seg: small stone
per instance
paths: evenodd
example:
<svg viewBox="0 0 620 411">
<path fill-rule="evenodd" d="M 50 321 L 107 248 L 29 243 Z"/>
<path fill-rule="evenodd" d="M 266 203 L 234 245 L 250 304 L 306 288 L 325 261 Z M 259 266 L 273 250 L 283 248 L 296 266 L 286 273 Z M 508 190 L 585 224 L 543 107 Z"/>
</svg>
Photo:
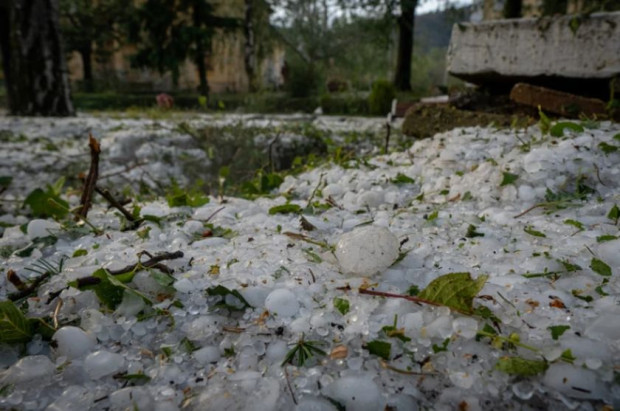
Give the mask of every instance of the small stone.
<svg viewBox="0 0 620 411">
<path fill-rule="evenodd" d="M 345 274 L 365 276 L 371 276 L 386 269 L 395 262 L 399 255 L 399 249 L 400 245 L 397 237 L 384 227 L 372 226 L 364 226 L 342 235 L 336 246 L 335 254 L 342 269 Z"/>
</svg>

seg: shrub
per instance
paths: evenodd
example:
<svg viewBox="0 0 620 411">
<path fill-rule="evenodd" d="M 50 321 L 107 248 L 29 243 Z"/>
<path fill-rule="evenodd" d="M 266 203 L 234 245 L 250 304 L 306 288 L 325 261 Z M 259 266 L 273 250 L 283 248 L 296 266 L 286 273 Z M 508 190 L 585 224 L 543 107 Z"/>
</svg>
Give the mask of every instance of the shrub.
<svg viewBox="0 0 620 411">
<path fill-rule="evenodd" d="M 372 90 L 368 98 L 368 103 L 370 114 L 377 115 L 385 115 L 390 111 L 392 102 L 396 95 L 395 87 L 391 82 L 383 80 L 373 82 Z"/>
</svg>

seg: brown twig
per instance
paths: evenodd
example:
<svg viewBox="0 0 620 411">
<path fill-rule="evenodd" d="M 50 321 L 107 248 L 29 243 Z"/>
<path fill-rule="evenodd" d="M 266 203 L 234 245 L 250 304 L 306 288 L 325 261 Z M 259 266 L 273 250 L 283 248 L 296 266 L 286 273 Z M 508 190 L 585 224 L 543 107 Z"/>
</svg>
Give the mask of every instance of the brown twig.
<svg viewBox="0 0 620 411">
<path fill-rule="evenodd" d="M 542 203 L 540 203 L 532 206 L 527 209 L 519 214 L 514 216 L 515 219 L 520 217 L 524 215 L 537 208 L 543 207 L 546 205 Z"/>
<path fill-rule="evenodd" d="M 168 273 L 173 272 L 169 268 L 159 264 L 162 261 L 176 259 L 181 258 L 185 255 L 182 251 L 178 251 L 171 253 L 163 253 L 155 256 L 151 256 L 148 252 L 144 251 L 144 252 L 138 254 L 139 259 L 143 254 L 152 258 L 144 262 L 140 262 L 126 266 L 120 269 L 114 270 L 106 270 L 112 275 L 119 275 L 127 273 L 132 271 L 139 267 L 148 268 L 157 268 Z M 161 267 L 165 267 L 164 271 Z"/>
<path fill-rule="evenodd" d="M 14 293 L 8 295 L 8 299 L 12 301 L 17 301 L 29 296 L 35 292 L 41 284 L 45 281 L 51 276 L 51 272 L 46 272 L 35 279 L 28 287 L 23 289 L 18 292 Z"/>
<path fill-rule="evenodd" d="M 284 369 L 287 385 L 290 393 L 292 397 L 293 401 L 295 405 L 299 405 L 297 401 L 290 382 L 288 373 L 287 368 L 287 366 L 285 366 Z"/>
<path fill-rule="evenodd" d="M 385 141 L 384 154 L 388 154 L 390 137 L 391 131 L 391 126 L 389 122 L 386 122 L 386 129 L 387 129 Z"/>
<path fill-rule="evenodd" d="M 441 306 L 443 305 L 432 301 L 413 296 L 398 294 L 390 293 L 379 291 L 371 290 L 363 288 L 358 289 L 359 294 L 363 294 L 377 296 L 392 298 L 400 298 L 416 303 L 426 304 L 436 306 Z M 347 285 L 348 286 L 336 288 L 339 290 L 346 291 L 351 290 L 351 287 Z"/>
<path fill-rule="evenodd" d="M 121 203 L 116 200 L 108 190 L 100 188 L 99 186 L 95 186 L 94 190 L 108 201 L 110 205 L 120 211 L 127 220 L 132 223 L 132 227 L 135 228 L 143 221 L 141 219 L 137 219 L 126 209 L 124 207 Z"/>
<path fill-rule="evenodd" d="M 216 215 L 224 209 L 226 208 L 224 207 L 220 207 L 219 209 L 215 210 L 212 214 L 208 216 L 206 220 L 204 220 L 204 222 L 208 222 L 209 221 Z"/>
<path fill-rule="evenodd" d="M 84 186 L 80 202 L 80 208 L 77 212 L 76 220 L 79 218 L 85 219 L 89 210 L 92 205 L 92 198 L 95 188 L 98 176 L 98 168 L 99 162 L 100 146 L 96 139 L 89 132 L 89 142 L 91 161 L 89 173 L 84 182 Z"/>
<path fill-rule="evenodd" d="M 172 274 L 173 270 L 161 263 L 161 261 L 181 258 L 185 255 L 182 251 L 178 251 L 170 253 L 164 253 L 154 256 L 152 256 L 148 251 L 144 251 L 138 254 L 139 259 L 143 254 L 151 257 L 149 260 L 129 265 L 117 270 L 107 270 L 108 274 L 115 276 L 124 274 L 135 270 L 139 268 L 156 268 L 167 274 Z M 88 276 L 86 277 L 78 278 L 76 281 L 77 288 L 81 288 L 85 286 L 93 285 L 93 286 L 101 283 L 101 279 L 96 277 Z M 65 286 L 65 288 L 49 294 L 47 304 L 48 304 L 60 295 L 64 289 L 69 288 Z"/>
</svg>

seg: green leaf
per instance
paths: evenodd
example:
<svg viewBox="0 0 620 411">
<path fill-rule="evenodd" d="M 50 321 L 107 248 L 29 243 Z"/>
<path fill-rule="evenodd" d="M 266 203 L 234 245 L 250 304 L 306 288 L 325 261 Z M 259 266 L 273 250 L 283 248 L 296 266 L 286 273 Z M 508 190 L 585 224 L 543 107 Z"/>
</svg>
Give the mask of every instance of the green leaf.
<svg viewBox="0 0 620 411">
<path fill-rule="evenodd" d="M 68 213 L 69 205 L 67 202 L 60 198 L 59 194 L 56 193 L 52 187 L 48 186 L 47 192 L 42 190 L 43 189 L 38 188 L 29 193 L 29 194 L 24 201 L 24 206 L 29 206 L 34 216 L 40 218 L 46 218 L 51 217 L 57 219 L 61 219 Z M 63 207 L 52 206 L 53 202 L 60 204 Z"/>
<path fill-rule="evenodd" d="M 513 184 L 519 177 L 518 175 L 507 172 L 503 172 L 503 178 L 501 184 L 500 182 L 500 186 L 505 186 L 511 184 Z"/>
<path fill-rule="evenodd" d="M 391 179 L 390 182 L 396 184 L 414 184 L 415 180 L 412 178 L 404 174 L 399 172 L 396 177 Z"/>
<path fill-rule="evenodd" d="M 495 368 L 510 375 L 514 375 L 526 377 L 539 374 L 545 371 L 548 367 L 547 361 L 541 360 L 531 360 L 518 357 L 505 356 L 500 358 L 496 364 Z"/>
<path fill-rule="evenodd" d="M 421 291 L 418 297 L 427 300 L 446 306 L 461 312 L 469 314 L 473 313 L 473 299 L 483 287 L 489 277 L 486 275 L 481 275 L 474 281 L 468 272 L 462 273 L 452 273 L 441 276 L 431 282 L 425 289 Z"/>
<path fill-rule="evenodd" d="M 175 278 L 170 275 L 165 273 L 158 270 L 152 270 L 150 273 L 151 277 L 160 285 L 164 287 L 168 287 L 170 286 L 176 281 Z"/>
<path fill-rule="evenodd" d="M 552 339 L 557 341 L 559 337 L 564 334 L 564 332 L 571 328 L 570 326 L 566 325 L 559 325 L 557 326 L 550 326 L 546 328 L 551 331 Z"/>
<path fill-rule="evenodd" d="M 406 294 L 410 296 L 416 296 L 419 294 L 420 290 L 418 286 L 416 285 L 412 285 L 407 289 Z"/>
<path fill-rule="evenodd" d="M 321 257 L 312 251 L 312 249 L 308 248 L 304 248 L 302 251 L 308 256 L 309 260 L 310 261 L 318 264 L 322 262 L 323 261 Z"/>
<path fill-rule="evenodd" d="M 210 296 L 220 296 L 220 301 L 215 304 L 215 308 L 226 308 L 230 310 L 244 310 L 252 307 L 237 290 L 231 290 L 221 285 L 218 285 L 214 287 L 207 288 L 206 293 Z M 229 297 L 235 297 L 232 299 Z"/>
<path fill-rule="evenodd" d="M 42 249 L 49 246 L 56 244 L 58 238 L 51 235 L 46 237 L 38 237 L 33 240 L 29 245 L 19 250 L 15 251 L 15 255 L 21 257 L 29 257 L 35 249 Z"/>
<path fill-rule="evenodd" d="M 596 239 L 597 242 L 600 243 L 604 242 L 611 241 L 615 240 L 619 238 L 618 236 L 610 235 L 601 235 L 603 236 L 598 236 Z"/>
<path fill-rule="evenodd" d="M 386 360 L 390 360 L 391 350 L 391 343 L 383 341 L 377 340 L 373 340 L 365 345 L 364 348 L 368 350 L 372 354 L 376 355 Z"/>
<path fill-rule="evenodd" d="M 591 296 L 587 295 L 582 295 L 583 291 L 584 290 L 572 289 L 571 292 L 573 296 L 579 299 L 589 303 L 593 301 L 595 299 Z"/>
<path fill-rule="evenodd" d="M 570 122 L 558 122 L 550 128 L 550 134 L 555 137 L 562 137 L 564 134 L 564 129 L 568 129 L 577 133 L 583 133 L 585 128 L 578 124 Z"/>
<path fill-rule="evenodd" d="M 271 215 L 280 214 L 299 213 L 302 209 L 299 205 L 295 204 L 285 204 L 283 205 L 275 206 L 270 208 L 269 210 L 269 214 Z"/>
<path fill-rule="evenodd" d="M 573 352 L 569 349 L 568 349 L 564 351 L 563 351 L 560 357 L 562 360 L 572 364 L 576 358 L 572 353 Z"/>
<path fill-rule="evenodd" d="M 615 203 L 613 207 L 612 207 L 607 215 L 607 218 L 611 220 L 614 220 L 616 224 L 620 218 L 620 209 Z"/>
<path fill-rule="evenodd" d="M 450 338 L 446 338 L 443 342 L 441 346 L 437 345 L 438 344 L 433 344 L 432 347 L 434 353 L 445 352 L 449 351 L 448 350 L 447 347 L 450 341 Z"/>
<path fill-rule="evenodd" d="M 570 263 L 569 261 L 565 260 L 556 260 L 561 263 L 567 272 L 573 272 L 577 271 L 582 270 L 582 267 L 576 264 Z"/>
<path fill-rule="evenodd" d="M 0 301 L 0 343 L 15 343 L 28 342 L 33 337 L 31 324 L 21 311 L 18 309 L 12 301 Z"/>
<path fill-rule="evenodd" d="M 465 237 L 470 238 L 479 237 L 483 237 L 485 233 L 481 233 L 476 231 L 477 227 L 473 225 L 470 224 L 465 235 Z"/>
<path fill-rule="evenodd" d="M 349 312 L 350 308 L 350 304 L 348 300 L 343 298 L 335 297 L 333 301 L 333 304 L 336 309 L 343 315 L 345 315 Z"/>
<path fill-rule="evenodd" d="M 551 127 L 551 123 L 550 119 L 546 116 L 542 110 L 540 104 L 538 107 L 539 119 L 540 117 L 538 125 L 541 130 L 541 131 L 543 135 L 548 134 Z"/>
<path fill-rule="evenodd" d="M 613 137 L 613 139 L 619 141 L 620 143 L 620 133 L 616 134 Z"/>
<path fill-rule="evenodd" d="M 590 265 L 590 268 L 595 272 L 603 276 L 611 276 L 612 272 L 611 267 L 604 262 L 596 258 L 592 258 Z"/>
<path fill-rule="evenodd" d="M 602 142 L 598 144 L 598 148 L 602 150 L 605 154 L 610 154 L 615 152 L 618 151 L 619 147 L 614 145 L 609 144 L 605 142 Z"/>
<path fill-rule="evenodd" d="M 564 221 L 564 224 L 570 225 L 575 227 L 580 230 L 584 230 L 584 224 L 576 220 L 568 219 Z"/>
<path fill-rule="evenodd" d="M 539 231 L 537 231 L 530 227 L 525 227 L 524 230 L 527 233 L 533 236 L 540 237 L 545 237 L 547 236 L 543 233 Z"/>
<path fill-rule="evenodd" d="M 87 255 L 88 253 L 89 252 L 85 249 L 78 249 L 76 250 L 75 250 L 72 256 L 72 258 L 74 258 Z"/>
<path fill-rule="evenodd" d="M 106 269 L 98 269 L 93 273 L 88 281 L 84 281 L 80 279 L 70 282 L 69 286 L 77 288 L 81 290 L 90 290 L 94 291 L 100 301 L 110 309 L 113 310 L 122 302 L 125 292 L 131 293 L 143 299 L 147 305 L 152 305 L 152 301 L 141 293 L 127 286 L 118 278 L 109 274 Z"/>
<path fill-rule="evenodd" d="M 11 176 L 0 176 L 0 190 L 6 189 L 11 184 L 13 177 Z"/>
<path fill-rule="evenodd" d="M 434 210 L 431 214 L 428 215 L 427 219 L 428 221 L 432 221 L 438 218 L 438 210 Z"/>
<path fill-rule="evenodd" d="M 134 374 L 129 374 L 114 376 L 114 378 L 118 380 L 127 382 L 129 386 L 143 385 L 151 381 L 151 377 L 148 376 L 142 373 L 138 373 Z"/>
</svg>

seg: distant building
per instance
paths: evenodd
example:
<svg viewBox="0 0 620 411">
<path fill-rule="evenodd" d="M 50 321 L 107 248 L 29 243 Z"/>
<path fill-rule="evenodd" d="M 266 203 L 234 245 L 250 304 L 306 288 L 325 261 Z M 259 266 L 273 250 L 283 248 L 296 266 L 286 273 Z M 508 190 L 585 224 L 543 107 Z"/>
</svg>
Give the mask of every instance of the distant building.
<svg viewBox="0 0 620 411">
<path fill-rule="evenodd" d="M 491 20 L 503 18 L 503 13 L 504 5 L 506 0 L 481 0 L 483 20 Z M 543 0 L 523 0 L 522 5 L 522 17 L 538 17 L 542 16 L 543 4 Z M 588 5 L 588 1 L 584 0 L 567 0 L 566 3 L 567 7 L 565 13 L 570 14 L 578 13 L 581 11 Z"/>
<path fill-rule="evenodd" d="M 123 46 L 119 48 L 117 44 L 110 44 L 110 50 L 114 50 L 106 60 L 100 61 L 93 56 L 93 76 L 96 82 L 111 88 L 121 88 L 128 91 L 196 91 L 199 84 L 198 71 L 195 65 L 188 60 L 181 66 L 177 89 L 174 88 L 171 73 L 161 75 L 155 69 L 139 69 L 131 67 L 130 58 L 135 51 L 134 46 Z M 244 60 L 245 40 L 243 29 L 233 30 L 219 30 L 212 42 L 212 50 L 205 58 L 208 69 L 207 77 L 211 91 L 215 93 L 232 92 L 246 92 L 249 88 L 249 80 L 246 73 Z M 283 86 L 284 48 L 275 44 L 270 53 L 259 62 L 259 86 L 266 89 L 277 89 Z M 215 6 L 215 11 L 218 15 L 243 19 L 245 8 L 244 0 L 214 0 L 209 3 Z M 83 67 L 81 58 L 77 52 L 72 52 L 68 64 L 71 82 L 78 83 L 83 79 Z"/>
</svg>

